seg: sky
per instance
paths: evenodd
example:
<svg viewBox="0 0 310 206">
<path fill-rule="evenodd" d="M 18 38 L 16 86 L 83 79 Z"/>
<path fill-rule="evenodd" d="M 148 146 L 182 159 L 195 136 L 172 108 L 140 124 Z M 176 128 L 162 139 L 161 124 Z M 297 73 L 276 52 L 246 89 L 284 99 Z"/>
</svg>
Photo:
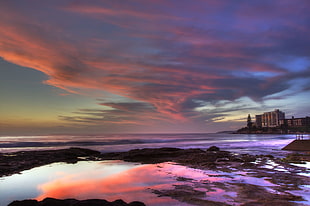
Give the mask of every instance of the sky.
<svg viewBox="0 0 310 206">
<path fill-rule="evenodd" d="M 226 130 L 235 130 L 246 125 L 246 116 L 279 109 L 286 113 L 286 117 L 294 116 L 299 117 L 310 116 L 310 1 L 306 0 L 193 0 L 133 0 L 127 1 L 111 0 L 45 0 L 12 0 L 0 2 L 0 131 L 0 135 L 16 135 L 86 133 L 153 133 L 214 132 Z"/>
</svg>

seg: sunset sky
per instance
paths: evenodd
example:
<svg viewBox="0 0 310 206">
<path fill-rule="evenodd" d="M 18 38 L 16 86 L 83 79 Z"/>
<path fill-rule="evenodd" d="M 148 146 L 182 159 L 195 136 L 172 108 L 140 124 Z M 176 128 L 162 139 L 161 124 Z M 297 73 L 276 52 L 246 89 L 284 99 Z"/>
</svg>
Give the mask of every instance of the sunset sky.
<svg viewBox="0 0 310 206">
<path fill-rule="evenodd" d="M 192 132 L 214 132 L 224 130 L 234 130 L 246 125 L 246 118 L 249 113 L 253 116 L 268 111 L 279 109 L 285 112 L 287 117 L 293 116 L 298 117 L 310 116 L 310 0 L 127 0 L 48 0 L 44 1 L 36 0 L 2 0 L 0 4 L 0 135 L 13 135 L 121 132 L 139 133 Z"/>
</svg>

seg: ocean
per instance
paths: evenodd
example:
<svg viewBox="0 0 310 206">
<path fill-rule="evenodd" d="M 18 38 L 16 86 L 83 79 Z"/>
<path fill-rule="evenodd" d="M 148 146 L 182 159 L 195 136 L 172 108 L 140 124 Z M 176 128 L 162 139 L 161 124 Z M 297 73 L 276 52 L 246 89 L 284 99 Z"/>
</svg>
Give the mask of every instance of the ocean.
<svg viewBox="0 0 310 206">
<path fill-rule="evenodd" d="M 73 147 L 79 147 L 93 149 L 102 152 L 112 152 L 127 151 L 132 149 L 151 148 L 169 147 L 186 148 L 200 148 L 205 149 L 211 146 L 216 146 L 223 150 L 226 150 L 240 153 L 271 154 L 278 156 L 284 155 L 288 152 L 280 150 L 286 145 L 295 139 L 295 135 L 277 134 L 278 135 L 271 134 L 239 134 L 217 133 L 196 133 L 192 134 L 113 134 L 91 135 L 57 135 L 35 136 L 0 136 L 0 152 L 6 152 L 53 149 L 59 149 Z"/>
</svg>

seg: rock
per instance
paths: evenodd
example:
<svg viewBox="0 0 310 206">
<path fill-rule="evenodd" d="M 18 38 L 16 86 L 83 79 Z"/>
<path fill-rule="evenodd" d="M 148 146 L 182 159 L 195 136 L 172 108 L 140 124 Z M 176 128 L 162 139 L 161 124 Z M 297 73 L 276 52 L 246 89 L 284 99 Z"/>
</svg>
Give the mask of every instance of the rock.
<svg viewBox="0 0 310 206">
<path fill-rule="evenodd" d="M 286 157 L 286 158 L 283 159 L 284 162 L 295 163 L 300 164 L 304 164 L 306 160 L 307 161 L 310 161 L 310 154 L 294 153 L 290 154 L 289 153 Z"/>
<path fill-rule="evenodd" d="M 207 151 L 220 151 L 220 149 L 219 148 L 215 146 L 212 146 L 208 148 Z"/>
<path fill-rule="evenodd" d="M 248 184 L 240 183 L 235 183 L 234 185 L 238 186 L 238 198 L 244 202 L 241 206 L 267 206 L 271 205 L 284 206 L 292 206 L 297 205 L 293 202 L 289 202 L 292 201 L 302 201 L 302 199 L 300 196 L 296 196 L 289 193 L 271 193 L 263 187 L 261 186 Z"/>
<path fill-rule="evenodd" d="M 241 157 L 244 162 L 255 162 L 257 158 L 256 156 L 248 154 L 242 154 Z"/>
<path fill-rule="evenodd" d="M 23 200 L 21 201 L 14 201 L 7 206 L 38 206 L 38 201 L 36 200 Z"/>
<path fill-rule="evenodd" d="M 176 179 L 177 181 L 181 181 L 185 182 L 187 181 L 191 181 L 194 179 L 190 178 L 182 177 L 177 177 Z"/>
<path fill-rule="evenodd" d="M 141 202 L 137 201 L 134 201 L 128 204 L 130 206 L 145 206 L 145 204 Z"/>
<path fill-rule="evenodd" d="M 200 191 L 191 186 L 187 185 L 174 185 L 174 189 L 162 190 L 153 190 L 153 193 L 158 195 L 159 197 L 163 196 L 167 196 L 180 201 L 183 202 L 189 203 L 191 205 L 198 205 L 217 206 L 231 206 L 229 204 L 213 201 L 203 199 L 206 197 L 206 192 Z"/>
<path fill-rule="evenodd" d="M 113 202 L 105 201 L 107 200 L 97 199 L 80 200 L 72 199 L 66 199 L 62 200 L 53 198 L 45 198 L 44 200 L 40 201 L 34 200 L 30 200 L 14 201 L 7 206 L 145 206 L 145 204 L 141 202 L 135 201 L 128 204 L 122 200 L 116 200 Z"/>
<path fill-rule="evenodd" d="M 57 162 L 75 163 L 82 160 L 80 157 L 85 157 L 83 160 L 88 160 L 89 158 L 100 157 L 101 153 L 97 151 L 87 149 L 79 148 L 71 148 L 67 149 L 53 150 L 29 151 L 23 151 L 11 153 L 0 153 L 0 177 L 2 176 L 9 175 L 20 172 L 24 170 L 30 169 L 36 167 Z"/>
<path fill-rule="evenodd" d="M 235 162 L 241 163 L 248 162 L 254 162 L 256 159 L 256 157 L 252 155 L 241 155 L 237 156 L 227 151 L 219 151 L 219 147 L 213 146 L 206 151 L 199 149 L 189 149 L 167 148 L 155 148 L 139 149 L 131 150 L 127 152 L 109 153 L 102 154 L 101 157 L 102 159 L 111 160 L 111 159 L 122 160 L 130 162 L 137 162 L 149 164 L 159 163 L 166 162 L 174 162 L 194 168 L 203 169 L 217 169 L 217 166 L 221 164 Z"/>
<path fill-rule="evenodd" d="M 111 153 L 102 154 L 101 158 L 110 160 L 113 159 L 122 160 L 131 162 L 150 163 L 157 163 L 173 161 L 177 161 L 180 159 L 187 159 L 194 156 L 200 156 L 198 155 L 206 152 L 200 149 L 190 149 L 168 148 L 149 148 L 147 149 L 137 149 L 131 150 L 127 152 Z"/>
<path fill-rule="evenodd" d="M 228 158 L 218 158 L 217 160 L 216 158 L 216 163 L 221 162 L 227 162 L 231 160 Z"/>
</svg>

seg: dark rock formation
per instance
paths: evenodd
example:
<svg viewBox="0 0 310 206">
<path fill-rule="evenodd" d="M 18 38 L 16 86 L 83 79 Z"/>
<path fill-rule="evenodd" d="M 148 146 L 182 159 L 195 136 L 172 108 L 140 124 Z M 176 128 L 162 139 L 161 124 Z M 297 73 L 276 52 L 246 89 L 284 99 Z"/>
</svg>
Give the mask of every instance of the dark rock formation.
<svg viewBox="0 0 310 206">
<path fill-rule="evenodd" d="M 207 151 L 220 151 L 220 149 L 219 148 L 215 146 L 212 146 L 208 148 Z"/>
<path fill-rule="evenodd" d="M 166 196 L 170 197 L 179 201 L 188 203 L 192 205 L 198 205 L 217 206 L 230 206 L 229 204 L 213 201 L 205 200 L 205 192 L 201 191 L 198 190 L 191 186 L 187 185 L 175 185 L 175 189 L 161 190 L 153 190 L 153 192 L 159 196 Z"/>
<path fill-rule="evenodd" d="M 141 202 L 135 201 L 127 204 L 127 203 L 122 200 L 116 200 L 112 202 L 106 201 L 107 200 L 95 199 L 83 200 L 69 199 L 59 200 L 61 199 L 48 198 L 43 199 L 45 200 L 40 201 L 34 200 L 30 200 L 14 201 L 7 206 L 145 206 L 145 204 Z"/>
<path fill-rule="evenodd" d="M 149 148 L 147 149 L 137 149 L 131 150 L 127 152 L 123 152 L 107 153 L 102 155 L 102 158 L 107 160 L 111 159 L 128 161 L 132 162 L 151 163 L 156 163 L 172 161 L 179 157 L 180 155 L 184 154 L 184 151 L 189 154 L 190 153 L 200 152 L 203 151 L 199 149 L 191 150 L 186 150 L 175 148 Z"/>
<path fill-rule="evenodd" d="M 57 162 L 75 163 L 82 160 L 94 160 L 100 156 L 100 152 L 87 149 L 77 148 L 71 148 L 67 149 L 55 150 L 31 151 L 23 151 L 11 153 L 0 153 L 0 177 L 3 176 L 12 174 L 17 173 L 29 169 L 40 166 Z M 80 158 L 83 157 L 83 159 Z"/>
<path fill-rule="evenodd" d="M 111 153 L 102 154 L 102 159 L 111 160 L 109 159 L 122 160 L 132 162 L 136 162 L 152 164 L 156 163 L 169 162 L 174 162 L 191 167 L 195 168 L 206 169 L 215 169 L 218 163 L 229 162 L 237 162 L 242 163 L 251 162 L 256 160 L 256 156 L 250 155 L 241 155 L 237 156 L 227 151 L 219 151 L 219 148 L 214 146 L 208 151 L 200 149 L 189 149 L 167 148 L 157 148 L 139 149 L 131 150 L 127 152 L 123 152 Z"/>
</svg>

